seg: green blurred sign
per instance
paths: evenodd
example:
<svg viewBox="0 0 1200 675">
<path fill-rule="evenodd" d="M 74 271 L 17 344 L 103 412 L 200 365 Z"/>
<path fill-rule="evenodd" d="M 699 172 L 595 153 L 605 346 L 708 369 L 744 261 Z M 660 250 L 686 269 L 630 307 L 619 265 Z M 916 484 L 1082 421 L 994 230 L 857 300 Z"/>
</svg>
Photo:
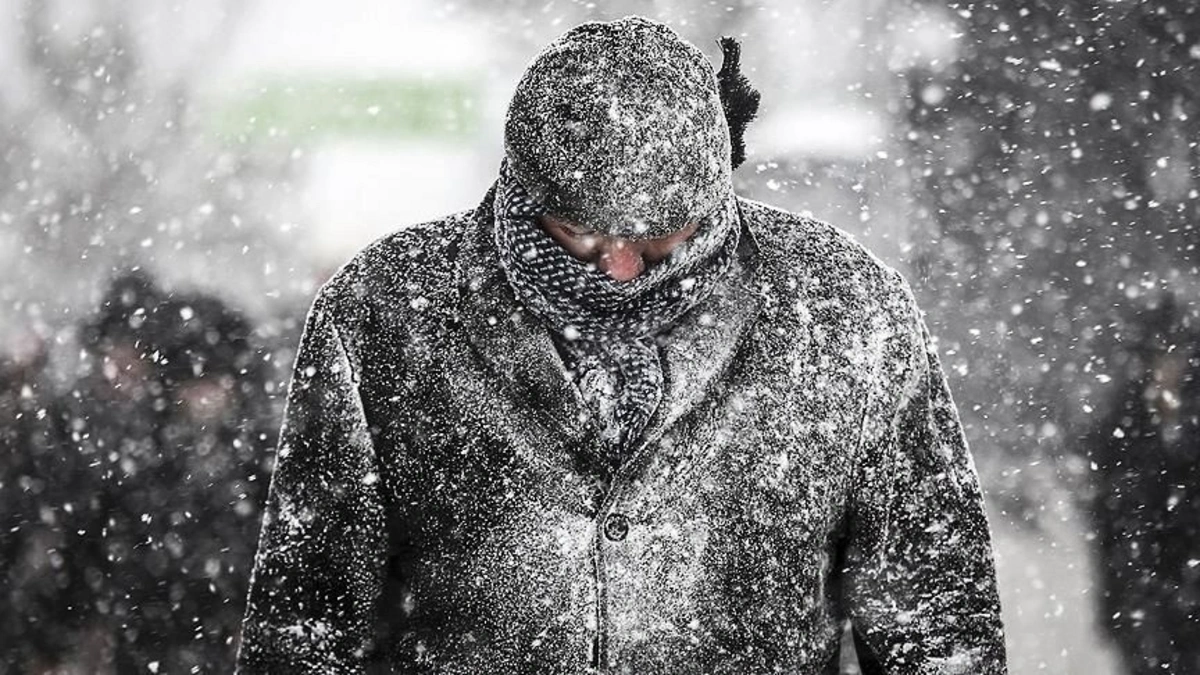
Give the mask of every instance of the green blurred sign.
<svg viewBox="0 0 1200 675">
<path fill-rule="evenodd" d="M 215 116 L 216 132 L 221 135 L 240 136 L 278 136 L 307 139 L 317 136 L 364 137 L 423 137 L 457 139 L 474 134 L 479 126 L 477 86 L 462 80 L 388 79 L 284 79 L 268 81 L 244 90 L 243 94 L 220 106 Z"/>
</svg>

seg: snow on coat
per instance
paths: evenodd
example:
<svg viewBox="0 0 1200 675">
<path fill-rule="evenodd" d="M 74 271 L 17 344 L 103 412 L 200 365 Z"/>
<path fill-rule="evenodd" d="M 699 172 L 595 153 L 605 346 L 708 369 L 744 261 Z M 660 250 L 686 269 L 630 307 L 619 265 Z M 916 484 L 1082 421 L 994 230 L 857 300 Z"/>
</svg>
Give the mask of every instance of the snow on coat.
<svg viewBox="0 0 1200 675">
<path fill-rule="evenodd" d="M 515 302 L 490 247 L 491 194 L 477 209 L 390 235 L 359 254 L 322 289 L 309 315 L 297 362 L 252 583 L 239 661 L 241 673 L 362 672 L 727 673 L 834 672 L 842 618 L 850 618 L 886 673 L 1004 673 L 1004 649 L 989 533 L 976 474 L 936 352 L 910 290 L 900 276 L 835 227 L 739 198 L 744 234 L 737 275 L 676 327 L 664 355 L 668 392 L 634 455 L 611 477 L 595 460 L 597 438 L 546 330 Z"/>
</svg>

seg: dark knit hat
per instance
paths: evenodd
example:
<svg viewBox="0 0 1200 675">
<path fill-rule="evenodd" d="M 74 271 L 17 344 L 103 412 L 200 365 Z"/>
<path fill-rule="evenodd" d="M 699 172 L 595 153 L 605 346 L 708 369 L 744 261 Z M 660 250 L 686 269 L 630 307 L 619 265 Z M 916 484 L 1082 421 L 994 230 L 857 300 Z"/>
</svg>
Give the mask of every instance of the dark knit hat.
<svg viewBox="0 0 1200 675">
<path fill-rule="evenodd" d="M 666 26 L 637 16 L 614 21 L 585 23 L 560 36 L 533 60 L 519 83 L 509 107 L 505 127 L 505 154 L 516 178 L 551 213 L 616 237 L 661 237 L 715 212 L 732 194 L 731 138 L 715 71 L 703 53 Z"/>
</svg>

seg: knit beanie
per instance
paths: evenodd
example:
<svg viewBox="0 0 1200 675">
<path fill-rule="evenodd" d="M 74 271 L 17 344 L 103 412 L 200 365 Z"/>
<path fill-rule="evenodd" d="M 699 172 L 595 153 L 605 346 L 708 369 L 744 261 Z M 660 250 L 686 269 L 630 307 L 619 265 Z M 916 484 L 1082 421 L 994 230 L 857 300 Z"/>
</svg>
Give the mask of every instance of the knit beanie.
<svg viewBox="0 0 1200 675">
<path fill-rule="evenodd" d="M 509 106 L 505 124 L 505 151 L 510 167 L 527 192 L 550 213 L 611 236 L 637 238 L 665 236 L 716 211 L 732 194 L 731 138 L 716 74 L 704 54 L 665 25 L 638 16 L 615 21 L 585 23 L 565 33 L 536 56 L 520 81 Z"/>
</svg>

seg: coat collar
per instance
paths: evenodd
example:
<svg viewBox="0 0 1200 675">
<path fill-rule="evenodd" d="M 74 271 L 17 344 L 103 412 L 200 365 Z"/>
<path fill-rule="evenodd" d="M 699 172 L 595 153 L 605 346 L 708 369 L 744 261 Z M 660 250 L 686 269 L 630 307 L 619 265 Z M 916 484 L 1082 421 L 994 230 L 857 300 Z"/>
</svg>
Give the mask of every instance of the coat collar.
<svg viewBox="0 0 1200 675">
<path fill-rule="evenodd" d="M 496 188 L 494 184 L 467 223 L 455 270 L 459 299 L 459 317 L 469 339 L 489 368 L 515 395 L 532 403 L 545 428 L 573 447 L 592 442 L 597 433 L 577 388 L 567 379 L 565 368 L 546 327 L 516 300 L 498 259 L 493 239 L 493 203 Z M 763 306 L 763 298 L 757 284 L 760 251 L 744 216 L 741 217 L 742 239 L 730 280 L 680 320 L 664 349 L 664 396 L 643 434 L 641 445 L 653 443 L 684 415 L 704 399 L 713 384 L 723 374 Z"/>
</svg>

